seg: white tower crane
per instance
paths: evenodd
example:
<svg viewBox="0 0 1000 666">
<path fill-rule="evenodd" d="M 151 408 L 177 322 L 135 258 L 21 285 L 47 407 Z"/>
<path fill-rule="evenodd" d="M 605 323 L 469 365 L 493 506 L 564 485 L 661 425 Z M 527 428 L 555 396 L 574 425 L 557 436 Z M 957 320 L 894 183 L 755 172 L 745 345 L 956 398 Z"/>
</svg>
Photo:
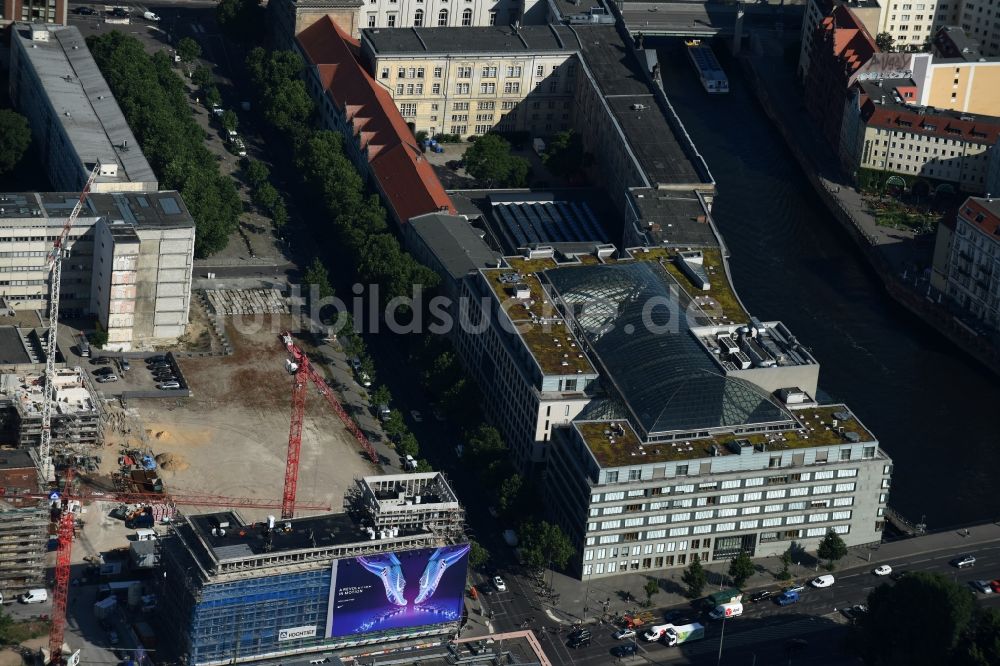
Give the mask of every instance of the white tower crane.
<svg viewBox="0 0 1000 666">
<path fill-rule="evenodd" d="M 39 472 L 44 484 L 55 480 L 51 449 L 51 424 L 54 387 L 59 312 L 61 269 L 65 241 L 84 204 L 91 187 L 100 171 L 99 161 L 90 174 L 70 215 L 66 220 L 60 233 L 55 239 L 48 257 L 48 264 L 51 269 L 49 309 L 49 328 L 46 343 L 46 366 L 43 397 L 41 438 L 39 448 Z"/>
</svg>

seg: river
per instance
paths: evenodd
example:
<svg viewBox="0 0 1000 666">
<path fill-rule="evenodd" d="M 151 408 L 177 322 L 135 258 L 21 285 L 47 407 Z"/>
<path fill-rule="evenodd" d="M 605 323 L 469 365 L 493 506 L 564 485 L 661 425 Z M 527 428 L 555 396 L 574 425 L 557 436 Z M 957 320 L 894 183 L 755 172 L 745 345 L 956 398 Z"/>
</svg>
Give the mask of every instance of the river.
<svg viewBox="0 0 1000 666">
<path fill-rule="evenodd" d="M 846 402 L 875 435 L 895 462 L 889 504 L 913 522 L 924 516 L 930 530 L 1000 518 L 996 475 L 1000 465 L 1000 381 L 890 299 L 854 244 L 821 203 L 733 63 L 724 62 L 732 85 L 729 95 L 707 95 L 677 44 L 660 51 L 665 90 L 719 184 L 712 214 L 731 251 L 731 267 L 736 289 L 749 310 L 759 319 L 782 319 L 819 360 L 821 398 Z"/>
</svg>

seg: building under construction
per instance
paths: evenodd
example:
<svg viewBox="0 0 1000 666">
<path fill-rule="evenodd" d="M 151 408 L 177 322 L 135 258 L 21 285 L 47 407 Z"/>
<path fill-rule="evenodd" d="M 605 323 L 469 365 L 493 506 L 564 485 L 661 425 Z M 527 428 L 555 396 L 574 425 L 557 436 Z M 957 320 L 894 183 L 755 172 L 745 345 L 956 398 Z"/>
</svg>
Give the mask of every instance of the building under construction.
<svg viewBox="0 0 1000 666">
<path fill-rule="evenodd" d="M 94 395 L 88 385 L 85 372 L 80 368 L 64 368 L 55 370 L 52 422 L 52 444 L 55 449 L 77 449 L 98 444 L 100 437 L 100 414 Z M 11 409 L 18 447 L 37 447 L 41 437 L 44 396 L 44 370 L 34 372 L 0 374 L 0 409 L 6 408 Z"/>
<path fill-rule="evenodd" d="M 248 524 L 234 511 L 178 518 L 171 535 L 163 540 L 161 554 L 163 568 L 159 625 L 167 635 L 157 642 L 158 648 L 174 645 L 179 653 L 173 656 L 192 666 L 255 661 L 297 654 L 347 650 L 361 645 L 451 636 L 457 631 L 462 614 L 469 546 L 464 540 L 464 511 L 443 475 L 435 472 L 360 478 L 345 500 L 345 513 Z"/>
<path fill-rule="evenodd" d="M 27 450 L 0 450 L 0 592 L 7 601 L 28 589 L 44 586 L 46 542 L 48 538 L 49 514 L 47 505 L 44 501 L 22 498 L 18 495 L 39 492 L 39 477 L 36 463 Z"/>
</svg>

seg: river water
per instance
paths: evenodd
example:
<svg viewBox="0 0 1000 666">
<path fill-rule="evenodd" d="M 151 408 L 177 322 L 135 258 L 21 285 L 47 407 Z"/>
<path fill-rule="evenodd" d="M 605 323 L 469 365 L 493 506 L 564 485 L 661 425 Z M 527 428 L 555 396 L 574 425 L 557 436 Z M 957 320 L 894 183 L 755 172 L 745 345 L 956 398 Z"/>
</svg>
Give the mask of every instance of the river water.
<svg viewBox="0 0 1000 666">
<path fill-rule="evenodd" d="M 929 530 L 1000 518 L 1000 381 L 890 299 L 852 241 L 823 206 L 732 62 L 725 62 L 732 89 L 728 95 L 707 95 L 678 45 L 660 51 L 665 89 L 716 179 L 719 191 L 712 214 L 731 251 L 731 267 L 736 288 L 750 312 L 763 320 L 780 319 L 809 347 L 821 364 L 820 381 L 821 397 L 845 402 L 872 431 L 895 462 L 889 504 L 913 522 L 925 515 Z"/>
</svg>

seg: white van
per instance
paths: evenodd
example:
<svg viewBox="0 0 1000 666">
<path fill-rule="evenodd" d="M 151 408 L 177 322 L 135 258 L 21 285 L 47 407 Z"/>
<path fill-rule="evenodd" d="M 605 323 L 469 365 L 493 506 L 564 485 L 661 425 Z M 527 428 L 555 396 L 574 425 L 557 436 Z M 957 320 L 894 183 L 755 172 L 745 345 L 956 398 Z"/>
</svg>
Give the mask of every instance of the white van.
<svg viewBox="0 0 1000 666">
<path fill-rule="evenodd" d="M 43 603 L 48 600 L 47 590 L 43 588 L 39 588 L 37 589 L 31 589 L 20 596 L 20 601 L 26 604 Z"/>
<path fill-rule="evenodd" d="M 160 22 L 160 17 L 153 12 L 149 11 L 145 11 L 143 14 L 143 18 L 150 21 L 155 22 Z"/>
<path fill-rule="evenodd" d="M 716 620 L 741 616 L 743 613 L 743 606 L 741 602 L 733 602 L 717 606 L 714 610 L 710 611 L 709 616 L 711 619 Z"/>
<path fill-rule="evenodd" d="M 143 528 L 135 530 L 136 540 L 139 541 L 149 541 L 157 539 L 157 533 L 152 529 Z"/>
</svg>

